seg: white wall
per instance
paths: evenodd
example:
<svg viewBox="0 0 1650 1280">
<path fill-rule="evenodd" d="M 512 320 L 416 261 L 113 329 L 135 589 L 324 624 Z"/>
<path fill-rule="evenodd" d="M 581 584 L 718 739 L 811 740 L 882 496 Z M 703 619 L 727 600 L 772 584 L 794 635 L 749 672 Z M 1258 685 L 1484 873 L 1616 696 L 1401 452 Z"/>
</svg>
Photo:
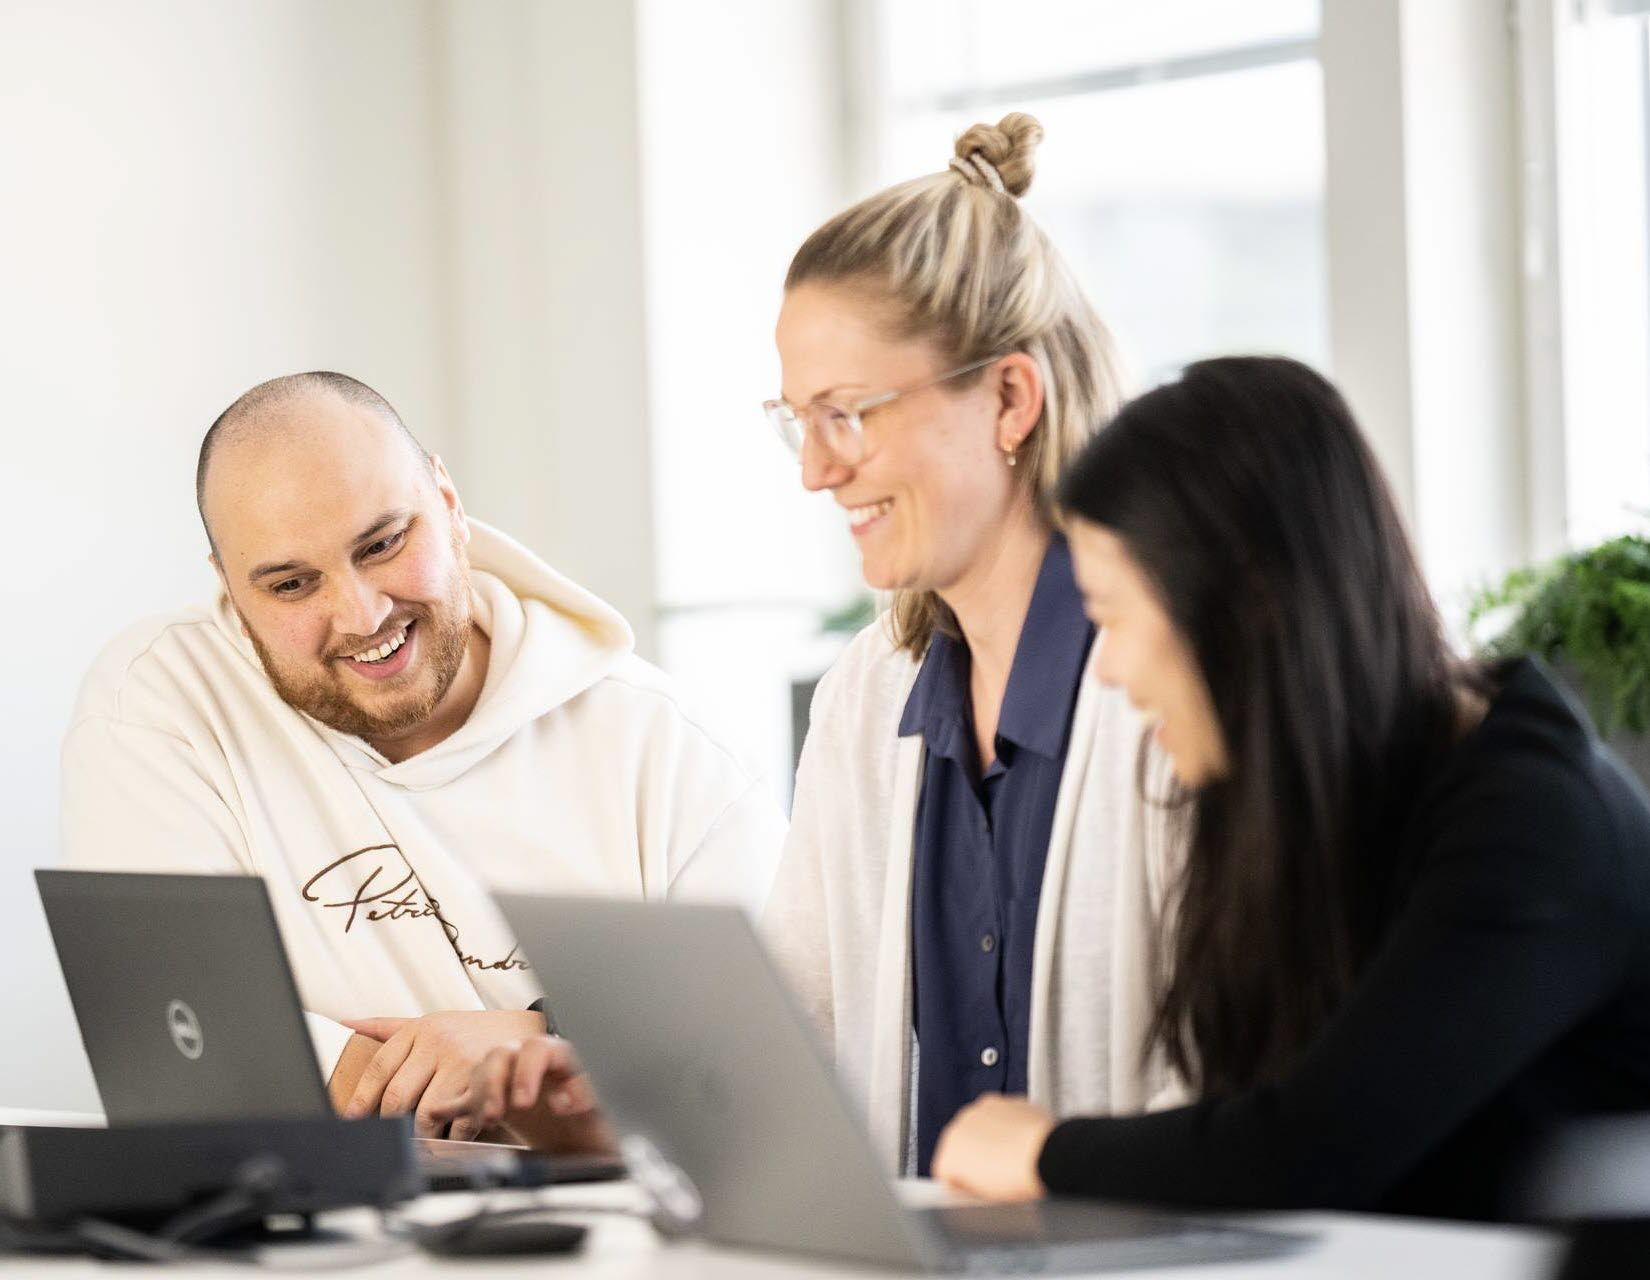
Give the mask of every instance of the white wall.
<svg viewBox="0 0 1650 1280">
<path fill-rule="evenodd" d="M 447 0 L 441 11 L 442 80 L 439 101 L 448 263 L 451 276 L 450 357 L 456 364 L 455 420 L 460 424 L 460 480 L 471 508 L 555 560 L 558 567 L 604 596 L 631 620 L 643 655 L 654 656 L 653 502 L 650 484 L 647 349 L 644 311 L 635 14 L 631 0 L 584 4 L 563 0 Z"/>
<path fill-rule="evenodd" d="M 27 869 L 56 857 L 56 744 L 87 661 L 119 625 L 199 597 L 211 582 L 192 494 L 194 453 L 204 427 L 239 391 L 272 374 L 313 367 L 341 367 L 383 388 L 435 447 L 444 445 L 449 387 L 440 341 L 442 287 L 438 269 L 428 7 L 381 3 L 50 3 L 9 5 L 0 21 L 0 254 L 0 354 L 5 390 L 3 544 L 11 567 L 7 624 L 0 631 L 6 819 L 0 852 L 0 892 L 11 906 L 0 952 L 9 980 L 0 990 L 0 1102 L 75 1107 L 94 1100 Z"/>
<path fill-rule="evenodd" d="M 0 538 L 9 568 L 0 650 L 5 820 L 0 837 L 0 893 L 9 908 L 0 941 L 0 1104 L 79 1108 L 95 1101 L 28 870 L 56 858 L 56 751 L 82 671 L 108 637 L 127 622 L 196 600 L 211 588 L 191 493 L 195 450 L 207 424 L 240 391 L 270 375 L 315 367 L 343 369 L 382 389 L 425 443 L 446 455 L 472 512 L 502 523 L 636 617 L 646 637 L 653 583 L 640 282 L 632 11 L 629 3 L 464 3 L 460 0 L 147 0 L 10 0 L 0 11 L 0 478 Z"/>
</svg>

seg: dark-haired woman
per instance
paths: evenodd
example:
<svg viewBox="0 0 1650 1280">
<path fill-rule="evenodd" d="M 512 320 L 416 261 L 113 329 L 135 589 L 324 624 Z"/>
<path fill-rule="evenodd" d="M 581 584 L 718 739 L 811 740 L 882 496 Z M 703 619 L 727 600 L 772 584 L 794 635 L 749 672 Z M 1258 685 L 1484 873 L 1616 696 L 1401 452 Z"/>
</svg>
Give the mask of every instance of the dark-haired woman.
<svg viewBox="0 0 1650 1280">
<path fill-rule="evenodd" d="M 1056 1118 L 1024 1101 L 991 1095 L 962 1112 L 941 1137 L 934 1168 L 947 1182 L 997 1199 L 1060 1192 L 1206 1206 L 1355 1208 L 1482 1218 L 1515 1216 L 1514 1190 L 1523 1156 L 1571 1117 L 1650 1108 L 1650 812 L 1645 797 L 1542 668 L 1528 659 L 1482 668 L 1453 657 L 1380 473 L 1344 402 L 1325 380 L 1291 360 L 1248 358 L 1207 361 L 1131 404 L 1073 463 L 1061 488 L 1084 605 L 1100 629 L 1097 670 L 1147 714 L 1174 764 L 1190 849 L 1166 936 L 1166 965 L 1151 1039 L 1195 1086 L 1196 1104 L 1132 1118 Z"/>
</svg>

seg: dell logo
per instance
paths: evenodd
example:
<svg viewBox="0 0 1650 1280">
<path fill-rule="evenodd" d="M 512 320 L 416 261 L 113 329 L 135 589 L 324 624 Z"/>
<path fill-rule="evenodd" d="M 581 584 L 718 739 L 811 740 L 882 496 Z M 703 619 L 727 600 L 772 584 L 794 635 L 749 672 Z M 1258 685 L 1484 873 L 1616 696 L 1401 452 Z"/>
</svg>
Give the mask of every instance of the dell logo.
<svg viewBox="0 0 1650 1280">
<path fill-rule="evenodd" d="M 198 1017 L 192 1008 L 182 1000 L 172 999 L 166 1008 L 166 1026 L 175 1046 L 184 1057 L 192 1061 L 200 1058 L 205 1050 L 202 1030 Z"/>
</svg>

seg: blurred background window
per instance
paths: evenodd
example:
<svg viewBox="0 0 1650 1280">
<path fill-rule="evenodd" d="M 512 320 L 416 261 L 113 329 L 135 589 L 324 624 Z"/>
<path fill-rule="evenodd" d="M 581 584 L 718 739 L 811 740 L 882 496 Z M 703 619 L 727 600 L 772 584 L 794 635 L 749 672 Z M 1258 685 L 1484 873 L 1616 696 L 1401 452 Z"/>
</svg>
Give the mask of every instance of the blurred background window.
<svg viewBox="0 0 1650 1280">
<path fill-rule="evenodd" d="M 646 179 L 660 661 L 696 695 L 715 706 L 723 727 L 786 793 L 809 690 L 846 635 L 821 634 L 831 614 L 862 598 L 855 555 L 827 498 L 800 492 L 794 463 L 762 435 L 754 400 L 779 391 L 770 331 L 789 254 L 811 228 L 853 197 L 942 167 L 963 128 L 1017 109 L 1036 113 L 1048 131 L 1027 205 L 1059 246 L 1117 337 L 1136 381 L 1158 382 L 1191 358 L 1234 351 L 1284 352 L 1326 369 L 1329 347 L 1325 267 L 1323 123 L 1317 0 L 1161 0 L 872 0 L 860 31 L 748 11 L 738 24 L 655 0 L 641 6 L 644 175 Z M 781 184 L 761 165 L 746 173 L 717 170 L 717 202 L 694 198 L 696 140 L 722 107 L 741 118 L 742 148 L 754 155 L 807 155 Z M 824 76 L 817 51 L 845 49 L 840 111 L 863 128 L 834 150 L 815 116 L 831 85 L 798 86 Z M 708 82 L 684 50 L 712 50 L 720 68 L 740 65 L 728 52 L 743 46 L 754 70 Z M 753 91 L 766 109 L 744 111 Z"/>
<path fill-rule="evenodd" d="M 874 171 L 882 184 L 933 170 L 948 158 L 947 141 L 976 121 L 993 121 L 1012 109 L 1032 112 L 1048 131 L 1026 204 L 1058 245 L 1119 340 L 1134 376 L 1149 386 L 1197 357 L 1236 351 L 1288 353 L 1326 370 L 1329 349 L 1323 213 L 1323 93 L 1317 52 L 1318 0 L 1163 0 L 880 0 Z"/>
<path fill-rule="evenodd" d="M 1557 233 L 1562 290 L 1559 326 L 1563 368 L 1562 432 L 1563 436 L 1565 536 L 1570 545 L 1586 545 L 1631 528 L 1643 529 L 1650 507 L 1650 198 L 1650 0 L 1573 0 L 1560 4 L 1555 44 Z"/>
<path fill-rule="evenodd" d="M 833 0 L 734 0 L 716 5 L 640 0 L 637 21 L 656 596 L 655 659 L 672 674 L 693 704 L 711 714 L 717 731 L 788 800 L 800 722 L 793 713 L 793 684 L 809 690 L 845 637 L 822 633 L 822 622 L 863 593 L 856 553 L 830 495 L 804 493 L 797 464 L 766 423 L 760 403 L 782 391 L 773 334 L 789 260 L 806 235 L 850 199 L 844 176 L 839 49 L 843 9 Z"/>
</svg>

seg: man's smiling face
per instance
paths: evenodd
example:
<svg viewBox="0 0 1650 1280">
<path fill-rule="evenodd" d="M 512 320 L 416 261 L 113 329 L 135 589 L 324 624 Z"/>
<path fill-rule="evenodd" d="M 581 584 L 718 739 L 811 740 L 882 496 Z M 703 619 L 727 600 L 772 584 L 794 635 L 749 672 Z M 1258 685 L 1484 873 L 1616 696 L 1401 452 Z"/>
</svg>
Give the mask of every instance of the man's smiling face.
<svg viewBox="0 0 1650 1280">
<path fill-rule="evenodd" d="M 471 587 L 464 544 L 469 534 L 456 493 L 441 464 L 424 458 L 399 427 L 372 410 L 323 391 L 311 391 L 264 410 L 256 421 L 236 428 L 215 448 L 205 479 L 203 506 L 223 583 L 267 674 L 284 701 L 333 728 L 379 745 L 416 732 L 439 708 L 460 670 L 472 627 Z"/>
</svg>

